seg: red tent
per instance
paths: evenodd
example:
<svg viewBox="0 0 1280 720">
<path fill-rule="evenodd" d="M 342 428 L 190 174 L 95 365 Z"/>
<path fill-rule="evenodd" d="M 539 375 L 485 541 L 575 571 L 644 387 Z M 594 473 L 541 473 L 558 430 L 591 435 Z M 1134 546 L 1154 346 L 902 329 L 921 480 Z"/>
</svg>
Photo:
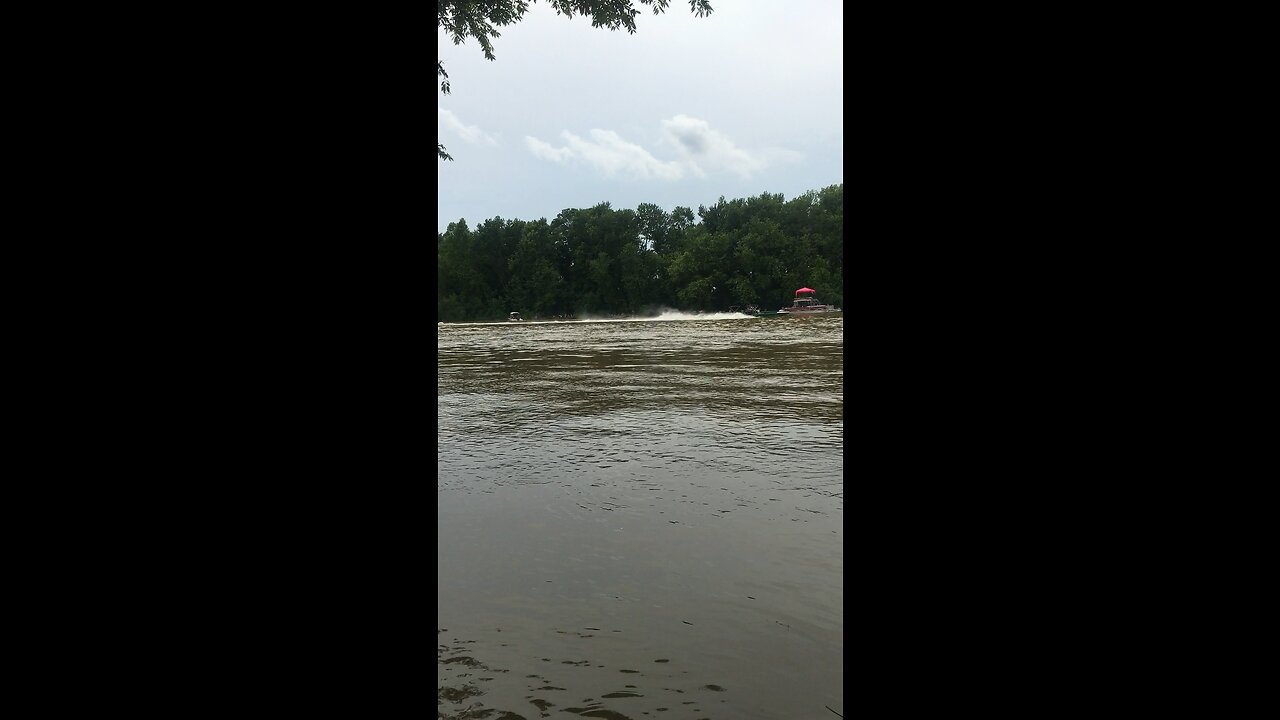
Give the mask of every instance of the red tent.
<svg viewBox="0 0 1280 720">
<path fill-rule="evenodd" d="M 802 293 L 815 293 L 816 291 L 810 288 L 805 287 L 797 290 L 796 293 L 798 295 Z"/>
</svg>

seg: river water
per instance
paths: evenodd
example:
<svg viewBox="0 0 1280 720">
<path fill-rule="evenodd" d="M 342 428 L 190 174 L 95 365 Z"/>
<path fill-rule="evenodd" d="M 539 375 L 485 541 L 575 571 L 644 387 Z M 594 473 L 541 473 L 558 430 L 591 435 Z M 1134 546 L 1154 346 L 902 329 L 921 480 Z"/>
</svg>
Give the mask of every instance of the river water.
<svg viewBox="0 0 1280 720">
<path fill-rule="evenodd" d="M 669 315 L 650 321 L 462 324 L 438 326 L 438 718 L 547 718 L 835 718 L 843 715 L 843 316 L 793 318 Z"/>
</svg>

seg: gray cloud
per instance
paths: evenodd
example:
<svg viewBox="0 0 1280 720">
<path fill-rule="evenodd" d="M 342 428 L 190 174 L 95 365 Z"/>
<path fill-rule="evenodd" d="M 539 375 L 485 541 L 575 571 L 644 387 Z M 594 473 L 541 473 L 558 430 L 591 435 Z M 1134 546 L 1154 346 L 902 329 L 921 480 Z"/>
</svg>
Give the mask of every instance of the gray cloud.
<svg viewBox="0 0 1280 720">
<path fill-rule="evenodd" d="M 698 132 L 674 131 L 673 133 L 680 143 L 687 149 L 694 154 L 698 154 L 702 152 L 706 149 L 706 144 L 702 136 Z"/>
<path fill-rule="evenodd" d="M 669 143 L 680 152 L 685 163 L 699 175 L 704 175 L 710 172 L 729 171 L 747 180 L 768 165 L 761 155 L 738 147 L 727 136 L 711 128 L 709 122 L 681 114 L 662 122 Z"/>
</svg>

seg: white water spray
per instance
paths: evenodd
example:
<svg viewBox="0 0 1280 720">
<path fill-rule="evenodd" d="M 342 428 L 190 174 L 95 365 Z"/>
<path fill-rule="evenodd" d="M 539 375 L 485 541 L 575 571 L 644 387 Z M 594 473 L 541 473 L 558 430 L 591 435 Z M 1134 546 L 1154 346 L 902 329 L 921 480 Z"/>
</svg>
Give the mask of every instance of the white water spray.
<svg viewBox="0 0 1280 720">
<path fill-rule="evenodd" d="M 743 313 L 733 312 L 695 313 L 674 310 L 665 310 L 656 316 L 622 318 L 586 316 L 569 320 L 541 320 L 513 322 L 509 321 L 489 322 L 438 323 L 438 327 L 451 327 L 493 325 L 513 326 L 565 324 L 649 322 L 693 321 L 743 320 L 756 319 Z"/>
</svg>

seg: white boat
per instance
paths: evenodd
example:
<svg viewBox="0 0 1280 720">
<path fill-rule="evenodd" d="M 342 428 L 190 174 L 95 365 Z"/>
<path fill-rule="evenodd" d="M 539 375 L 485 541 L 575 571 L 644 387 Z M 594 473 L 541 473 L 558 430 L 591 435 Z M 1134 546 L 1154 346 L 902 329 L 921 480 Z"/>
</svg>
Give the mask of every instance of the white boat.
<svg viewBox="0 0 1280 720">
<path fill-rule="evenodd" d="M 511 322 L 520 322 L 525 321 L 518 312 L 512 312 L 509 314 L 508 321 Z"/>
</svg>

